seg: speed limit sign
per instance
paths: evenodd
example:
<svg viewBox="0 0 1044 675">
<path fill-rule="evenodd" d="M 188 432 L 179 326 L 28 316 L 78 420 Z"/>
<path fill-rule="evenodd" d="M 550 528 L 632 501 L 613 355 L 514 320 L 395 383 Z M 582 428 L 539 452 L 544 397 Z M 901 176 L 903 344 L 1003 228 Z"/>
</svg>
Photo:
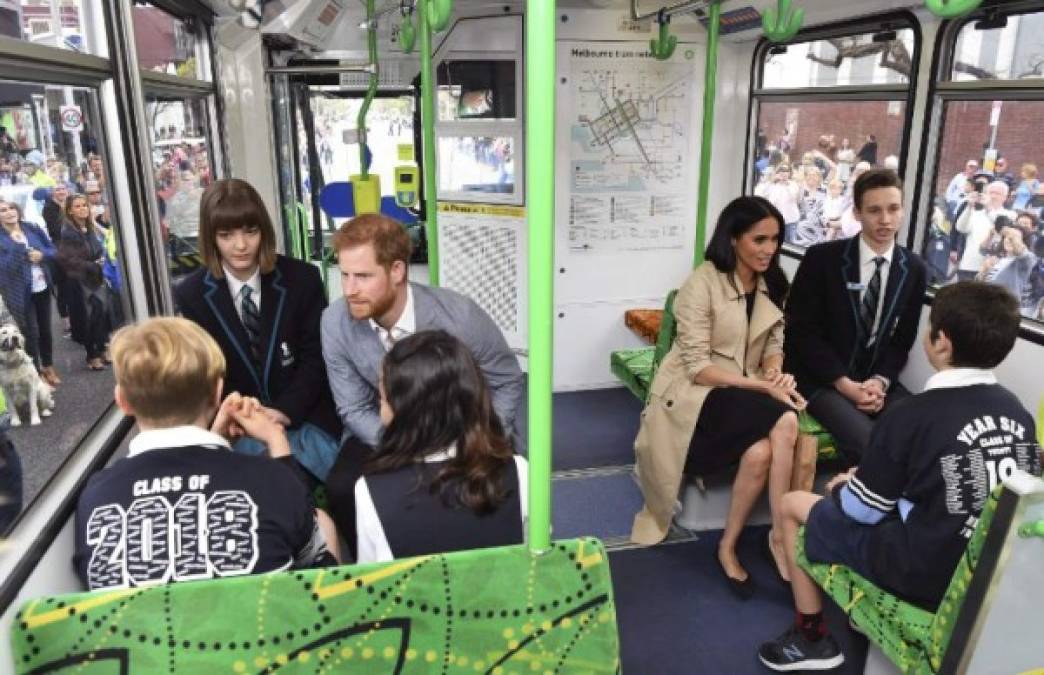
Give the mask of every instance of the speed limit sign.
<svg viewBox="0 0 1044 675">
<path fill-rule="evenodd" d="M 79 131 L 83 129 L 83 119 L 81 110 L 79 106 L 71 105 L 67 105 L 60 108 L 60 117 L 63 131 Z"/>
</svg>

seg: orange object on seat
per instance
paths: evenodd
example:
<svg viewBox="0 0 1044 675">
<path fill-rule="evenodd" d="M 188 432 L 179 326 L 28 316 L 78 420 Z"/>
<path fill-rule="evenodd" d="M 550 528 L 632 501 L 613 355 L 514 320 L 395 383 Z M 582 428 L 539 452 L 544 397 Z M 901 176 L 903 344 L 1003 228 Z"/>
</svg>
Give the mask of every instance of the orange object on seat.
<svg viewBox="0 0 1044 675">
<path fill-rule="evenodd" d="M 640 337 L 650 344 L 656 345 L 664 312 L 662 309 L 633 309 L 626 311 L 624 317 L 625 325 L 633 331 Z"/>
</svg>

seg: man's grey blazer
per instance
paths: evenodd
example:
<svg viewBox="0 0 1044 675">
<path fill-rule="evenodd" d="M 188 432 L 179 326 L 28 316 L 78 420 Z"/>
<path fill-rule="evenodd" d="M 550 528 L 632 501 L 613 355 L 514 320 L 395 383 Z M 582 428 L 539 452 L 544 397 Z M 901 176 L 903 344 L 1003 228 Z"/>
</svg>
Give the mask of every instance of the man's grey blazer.
<svg viewBox="0 0 1044 675">
<path fill-rule="evenodd" d="M 379 417 L 378 372 L 386 351 L 369 320 L 357 320 L 350 315 L 346 300 L 342 297 L 324 310 L 321 323 L 322 348 L 329 380 L 338 413 L 347 432 L 375 448 L 383 428 Z M 517 359 L 508 346 L 504 337 L 489 315 L 474 300 L 448 289 L 430 287 L 411 283 L 417 331 L 441 329 L 457 337 L 468 347 L 487 380 L 495 409 L 509 437 L 524 393 L 524 381 Z"/>
</svg>

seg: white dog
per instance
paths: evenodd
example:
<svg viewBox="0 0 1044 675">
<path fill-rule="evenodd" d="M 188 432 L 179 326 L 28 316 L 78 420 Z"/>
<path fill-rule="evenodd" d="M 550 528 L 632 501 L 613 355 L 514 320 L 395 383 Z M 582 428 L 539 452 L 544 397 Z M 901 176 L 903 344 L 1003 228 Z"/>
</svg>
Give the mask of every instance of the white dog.
<svg viewBox="0 0 1044 675">
<path fill-rule="evenodd" d="M 0 327 L 0 382 L 11 416 L 11 426 L 20 426 L 27 408 L 29 413 L 30 425 L 41 425 L 41 417 L 51 416 L 54 405 L 51 387 L 41 379 L 31 359 L 24 349 L 24 339 L 16 325 L 5 324 Z"/>
</svg>

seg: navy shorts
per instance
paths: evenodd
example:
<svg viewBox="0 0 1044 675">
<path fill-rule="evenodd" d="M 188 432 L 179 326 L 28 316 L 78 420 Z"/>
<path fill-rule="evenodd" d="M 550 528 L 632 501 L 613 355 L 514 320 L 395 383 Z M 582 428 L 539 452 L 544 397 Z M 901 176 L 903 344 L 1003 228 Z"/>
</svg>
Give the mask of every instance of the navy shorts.
<svg viewBox="0 0 1044 675">
<path fill-rule="evenodd" d="M 809 514 L 805 526 L 805 556 L 812 562 L 844 565 L 870 581 L 874 582 L 874 576 L 870 569 L 870 540 L 875 527 L 859 523 L 845 515 L 832 497 L 828 496 L 816 502 Z"/>
</svg>

